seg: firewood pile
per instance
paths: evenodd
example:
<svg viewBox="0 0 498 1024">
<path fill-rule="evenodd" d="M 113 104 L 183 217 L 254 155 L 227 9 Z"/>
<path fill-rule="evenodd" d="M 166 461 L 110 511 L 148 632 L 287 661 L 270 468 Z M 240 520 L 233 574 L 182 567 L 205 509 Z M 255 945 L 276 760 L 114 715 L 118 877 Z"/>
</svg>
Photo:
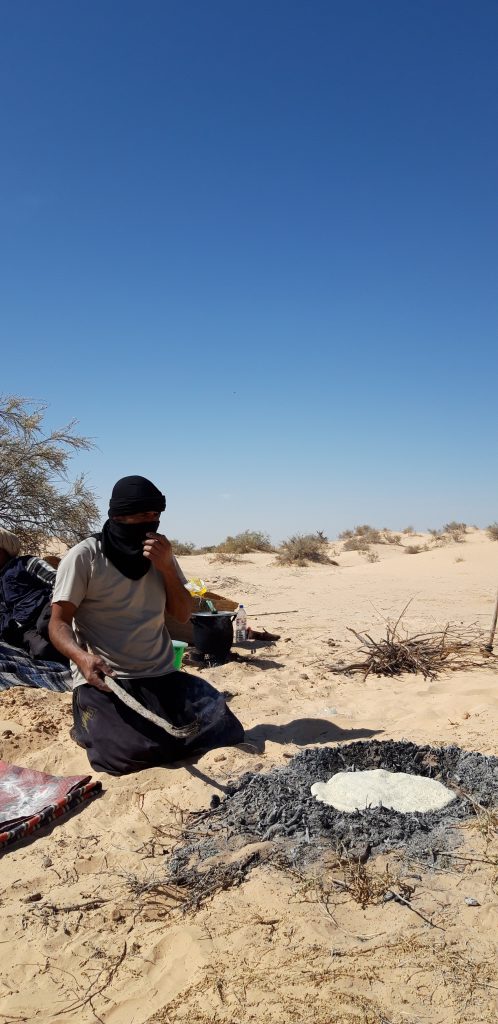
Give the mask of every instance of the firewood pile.
<svg viewBox="0 0 498 1024">
<path fill-rule="evenodd" d="M 404 673 L 421 674 L 424 678 L 435 679 L 440 672 L 489 666 L 490 656 L 483 648 L 483 636 L 478 626 L 456 627 L 449 624 L 444 628 L 416 634 L 411 636 L 403 630 L 399 619 L 394 623 L 386 623 L 386 636 L 377 640 L 367 633 L 347 627 L 359 642 L 358 654 L 363 655 L 362 659 L 348 664 L 337 664 L 330 666 L 330 671 L 340 674 L 362 673 L 365 680 L 371 673 L 378 676 L 397 676 Z"/>
</svg>

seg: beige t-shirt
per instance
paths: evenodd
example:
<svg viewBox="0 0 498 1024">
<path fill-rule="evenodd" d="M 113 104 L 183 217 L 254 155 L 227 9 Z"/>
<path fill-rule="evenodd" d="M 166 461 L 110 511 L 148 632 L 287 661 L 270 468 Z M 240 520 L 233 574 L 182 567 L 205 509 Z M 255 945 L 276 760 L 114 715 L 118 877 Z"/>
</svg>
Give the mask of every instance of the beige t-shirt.
<svg viewBox="0 0 498 1024">
<path fill-rule="evenodd" d="M 78 644 L 92 653 L 103 657 L 116 672 L 118 678 L 156 677 L 173 671 L 174 652 L 169 634 L 165 626 L 166 594 L 163 577 L 153 564 L 142 579 L 133 580 L 126 577 L 103 555 L 100 540 L 91 536 L 67 551 L 58 568 L 52 601 L 69 601 L 77 607 L 73 622 L 73 627 Z M 72 662 L 73 687 L 87 683 L 78 667 Z M 179 579 L 185 582 L 185 578 L 175 559 Z"/>
</svg>

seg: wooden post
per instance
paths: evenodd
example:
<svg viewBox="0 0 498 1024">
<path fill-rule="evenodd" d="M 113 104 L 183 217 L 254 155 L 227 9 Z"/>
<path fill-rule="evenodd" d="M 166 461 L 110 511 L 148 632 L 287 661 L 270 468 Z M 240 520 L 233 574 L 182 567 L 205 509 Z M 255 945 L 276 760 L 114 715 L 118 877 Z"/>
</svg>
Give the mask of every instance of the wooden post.
<svg viewBox="0 0 498 1024">
<path fill-rule="evenodd" d="M 492 625 L 489 640 L 484 648 L 487 652 L 492 653 L 495 633 L 498 619 L 498 594 L 497 596 Z"/>
</svg>

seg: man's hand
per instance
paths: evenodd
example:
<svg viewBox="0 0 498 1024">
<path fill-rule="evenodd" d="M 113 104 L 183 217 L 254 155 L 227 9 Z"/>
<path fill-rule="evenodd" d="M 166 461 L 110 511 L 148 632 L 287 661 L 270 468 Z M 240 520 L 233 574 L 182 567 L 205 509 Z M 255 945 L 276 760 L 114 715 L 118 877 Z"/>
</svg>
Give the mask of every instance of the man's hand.
<svg viewBox="0 0 498 1024">
<path fill-rule="evenodd" d="M 143 553 L 159 571 L 166 572 L 174 567 L 173 554 L 173 550 L 170 542 L 165 536 L 160 534 L 149 532 L 143 548 Z"/>
<path fill-rule="evenodd" d="M 78 665 L 87 682 L 87 683 L 104 692 L 111 692 L 110 688 L 105 681 L 104 675 L 114 676 L 114 671 L 102 657 L 81 651 L 78 661 Z"/>
</svg>

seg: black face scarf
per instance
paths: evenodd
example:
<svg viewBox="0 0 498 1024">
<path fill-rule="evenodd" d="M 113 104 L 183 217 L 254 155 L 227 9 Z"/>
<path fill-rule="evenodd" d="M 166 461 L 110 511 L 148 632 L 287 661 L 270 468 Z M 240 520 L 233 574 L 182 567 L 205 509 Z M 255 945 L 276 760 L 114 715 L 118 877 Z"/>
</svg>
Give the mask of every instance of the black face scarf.
<svg viewBox="0 0 498 1024">
<path fill-rule="evenodd" d="M 143 555 L 143 544 L 149 532 L 157 532 L 159 525 L 159 520 L 141 523 L 127 524 L 110 519 L 106 521 L 102 530 L 101 539 L 103 553 L 121 573 L 131 579 L 137 580 L 141 578 L 149 571 L 151 564 L 150 560 Z"/>
<path fill-rule="evenodd" d="M 159 515 L 165 508 L 165 497 L 149 480 L 139 476 L 132 476 L 120 479 L 113 489 L 109 509 L 109 518 L 105 523 L 100 537 L 104 554 L 121 573 L 131 579 L 137 580 L 141 578 L 149 571 L 152 562 L 143 556 L 143 544 L 148 533 L 156 532 L 159 525 Z M 117 515 L 132 515 L 137 513 L 156 511 L 158 515 L 157 520 L 140 523 L 124 523 L 116 521 L 113 517 Z"/>
</svg>

